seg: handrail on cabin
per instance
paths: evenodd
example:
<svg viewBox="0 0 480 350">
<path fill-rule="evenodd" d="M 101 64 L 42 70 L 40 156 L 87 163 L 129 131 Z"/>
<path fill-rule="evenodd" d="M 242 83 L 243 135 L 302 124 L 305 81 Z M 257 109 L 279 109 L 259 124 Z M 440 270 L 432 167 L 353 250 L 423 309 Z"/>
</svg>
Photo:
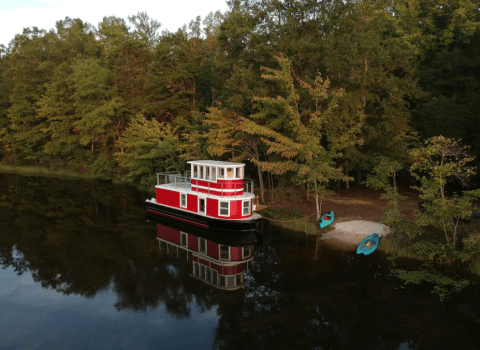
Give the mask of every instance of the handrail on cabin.
<svg viewBox="0 0 480 350">
<path fill-rule="evenodd" d="M 191 184 L 191 177 L 188 177 L 190 171 L 186 171 L 184 176 L 181 175 L 180 171 L 169 171 L 157 173 L 157 185 L 160 185 L 160 179 L 162 176 L 164 180 L 164 184 L 173 184 L 175 188 L 179 187 L 188 188 Z M 243 187 L 238 187 L 239 183 L 220 183 L 221 187 L 222 197 L 225 189 L 234 189 L 234 196 L 237 197 L 237 190 L 243 189 L 243 193 L 250 193 L 254 194 L 254 181 L 252 180 L 243 179 L 243 184 L 240 185 Z M 208 194 L 210 194 L 210 189 L 218 191 L 220 189 L 209 185 L 212 183 L 206 180 L 208 189 Z M 195 186 L 195 190 L 198 194 L 198 186 L 199 185 Z M 230 188 L 225 188 L 227 184 Z"/>
</svg>

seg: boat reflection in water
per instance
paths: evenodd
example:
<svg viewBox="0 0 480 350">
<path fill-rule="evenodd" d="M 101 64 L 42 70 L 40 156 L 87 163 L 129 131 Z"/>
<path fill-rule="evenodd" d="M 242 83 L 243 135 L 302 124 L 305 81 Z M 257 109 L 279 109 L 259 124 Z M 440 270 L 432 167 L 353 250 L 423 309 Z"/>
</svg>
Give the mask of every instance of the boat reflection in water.
<svg viewBox="0 0 480 350">
<path fill-rule="evenodd" d="M 159 249 L 191 264 L 192 268 L 190 276 L 205 283 L 224 290 L 235 290 L 243 287 L 245 283 L 244 275 L 254 257 L 254 245 L 256 241 L 255 232 L 230 235 L 208 230 L 203 230 L 189 225 L 179 224 L 172 220 L 167 221 L 157 218 L 147 217 L 150 221 L 157 222 L 157 239 L 159 243 Z"/>
</svg>

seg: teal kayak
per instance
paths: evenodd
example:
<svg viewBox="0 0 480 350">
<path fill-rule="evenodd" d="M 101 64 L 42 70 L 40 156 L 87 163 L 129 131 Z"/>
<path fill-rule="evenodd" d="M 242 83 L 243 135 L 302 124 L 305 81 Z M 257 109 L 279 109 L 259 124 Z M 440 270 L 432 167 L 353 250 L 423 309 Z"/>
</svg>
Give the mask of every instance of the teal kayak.
<svg viewBox="0 0 480 350">
<path fill-rule="evenodd" d="M 332 210 L 331 212 L 323 215 L 320 220 L 319 224 L 320 228 L 323 228 L 327 226 L 333 222 L 334 220 L 334 213 Z"/>
<path fill-rule="evenodd" d="M 376 233 L 374 233 L 363 240 L 359 245 L 357 249 L 357 254 L 361 254 L 368 255 L 374 252 L 377 248 L 379 244 L 380 240 L 380 236 Z"/>
</svg>

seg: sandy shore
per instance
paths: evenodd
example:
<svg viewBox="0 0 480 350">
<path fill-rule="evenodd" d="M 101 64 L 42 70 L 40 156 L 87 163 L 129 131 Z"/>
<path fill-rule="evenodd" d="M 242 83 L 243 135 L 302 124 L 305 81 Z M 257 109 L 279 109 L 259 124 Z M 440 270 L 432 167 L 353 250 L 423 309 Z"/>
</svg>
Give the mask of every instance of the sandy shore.
<svg viewBox="0 0 480 350">
<path fill-rule="evenodd" d="M 359 243 L 364 239 L 373 233 L 377 233 L 381 236 L 387 235 L 390 231 L 388 227 L 380 223 L 362 220 L 355 220 L 351 221 L 340 222 L 333 224 L 333 229 L 324 235 L 328 243 L 348 250 L 355 250 Z"/>
</svg>

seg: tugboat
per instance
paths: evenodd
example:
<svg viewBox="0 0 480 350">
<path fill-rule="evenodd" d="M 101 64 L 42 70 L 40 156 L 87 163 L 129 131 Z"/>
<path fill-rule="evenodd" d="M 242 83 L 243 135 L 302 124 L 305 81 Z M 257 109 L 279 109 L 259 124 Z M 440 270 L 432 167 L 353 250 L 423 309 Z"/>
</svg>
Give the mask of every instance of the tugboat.
<svg viewBox="0 0 480 350">
<path fill-rule="evenodd" d="M 245 181 L 244 177 L 245 171 L 245 164 L 231 162 L 208 160 L 187 161 L 190 166 L 190 171 L 186 171 L 183 177 L 179 171 L 157 173 L 156 198 L 146 199 L 146 206 L 148 213 L 174 219 L 203 228 L 213 228 L 236 231 L 248 231 L 255 229 L 257 220 L 261 218 L 260 214 L 254 212 L 256 208 L 253 202 L 255 196 L 253 192 L 253 181 Z"/>
</svg>

